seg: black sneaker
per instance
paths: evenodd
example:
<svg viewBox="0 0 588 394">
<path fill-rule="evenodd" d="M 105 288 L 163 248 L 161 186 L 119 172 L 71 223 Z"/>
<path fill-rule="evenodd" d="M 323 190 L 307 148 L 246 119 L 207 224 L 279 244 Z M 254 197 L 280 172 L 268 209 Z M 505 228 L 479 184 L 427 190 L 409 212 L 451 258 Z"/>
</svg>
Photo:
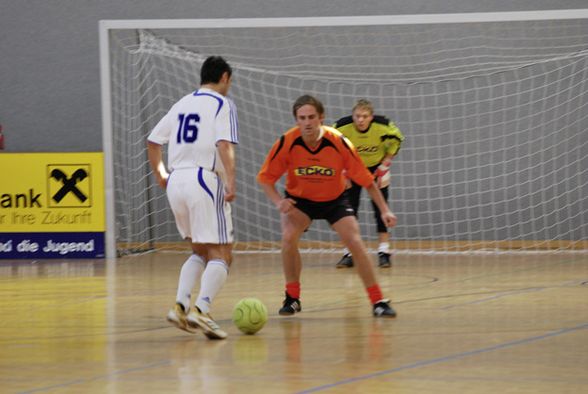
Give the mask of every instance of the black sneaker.
<svg viewBox="0 0 588 394">
<path fill-rule="evenodd" d="M 392 318 L 396 317 L 396 311 L 389 305 L 391 301 L 387 299 L 383 299 L 373 305 L 373 315 L 376 317 L 381 317 Z"/>
<path fill-rule="evenodd" d="M 349 268 L 353 267 L 354 263 L 353 262 L 352 255 L 348 253 L 344 255 L 336 265 L 336 268 Z"/>
<path fill-rule="evenodd" d="M 390 261 L 391 254 L 383 252 L 379 252 L 378 255 L 378 266 L 381 268 L 387 268 L 391 267 L 391 259 Z"/>
<path fill-rule="evenodd" d="M 295 298 L 289 296 L 287 292 L 286 293 L 286 297 L 283 303 L 282 309 L 281 307 L 278 314 L 287 316 L 292 315 L 297 312 L 301 312 L 301 304 L 299 299 Z"/>
</svg>

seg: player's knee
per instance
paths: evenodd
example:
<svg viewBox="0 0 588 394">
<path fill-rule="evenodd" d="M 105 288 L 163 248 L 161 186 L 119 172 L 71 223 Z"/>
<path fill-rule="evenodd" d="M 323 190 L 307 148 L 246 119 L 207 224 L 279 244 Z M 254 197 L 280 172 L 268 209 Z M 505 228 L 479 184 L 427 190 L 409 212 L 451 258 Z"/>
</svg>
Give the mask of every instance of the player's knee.
<svg viewBox="0 0 588 394">
<path fill-rule="evenodd" d="M 341 234 L 341 239 L 344 244 L 349 248 L 350 247 L 358 247 L 362 245 L 363 243 L 359 229 L 350 228 L 343 234 Z"/>
<path fill-rule="evenodd" d="M 284 235 L 282 238 L 282 243 L 281 241 L 282 247 L 282 248 L 287 249 L 293 248 L 297 247 L 298 243 L 298 239 L 297 238 L 290 235 Z"/>
<path fill-rule="evenodd" d="M 359 248 L 363 246 L 363 242 L 361 238 L 358 233 L 358 235 L 353 237 L 348 241 L 349 249 L 354 248 Z"/>
<path fill-rule="evenodd" d="M 228 266 L 232 263 L 232 245 L 226 244 L 220 244 L 218 245 L 208 245 L 206 252 L 207 257 L 206 261 L 215 260 L 220 260 L 225 261 Z"/>
<path fill-rule="evenodd" d="M 282 229 L 282 243 L 286 242 L 287 243 L 297 243 L 301 233 L 296 227 L 292 226 L 284 226 Z"/>
</svg>

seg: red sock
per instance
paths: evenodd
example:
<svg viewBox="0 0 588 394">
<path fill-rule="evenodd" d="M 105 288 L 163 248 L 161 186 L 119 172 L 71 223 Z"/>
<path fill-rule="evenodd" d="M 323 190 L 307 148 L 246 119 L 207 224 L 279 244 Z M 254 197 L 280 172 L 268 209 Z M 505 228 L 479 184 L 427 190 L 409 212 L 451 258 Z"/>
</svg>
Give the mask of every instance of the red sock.
<svg viewBox="0 0 588 394">
<path fill-rule="evenodd" d="M 291 283 L 286 283 L 286 291 L 289 296 L 293 298 L 299 299 L 300 297 L 300 282 L 289 282 Z"/>
<path fill-rule="evenodd" d="M 376 304 L 379 301 L 383 299 L 383 296 L 380 288 L 378 284 L 376 284 L 366 289 L 369 297 L 372 304 Z"/>
</svg>

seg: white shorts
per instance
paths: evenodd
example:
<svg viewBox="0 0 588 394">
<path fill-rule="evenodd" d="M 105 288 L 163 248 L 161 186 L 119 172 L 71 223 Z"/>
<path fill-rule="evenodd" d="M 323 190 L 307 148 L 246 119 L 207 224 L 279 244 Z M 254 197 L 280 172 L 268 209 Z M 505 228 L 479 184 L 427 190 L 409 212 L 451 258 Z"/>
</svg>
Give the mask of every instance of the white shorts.
<svg viewBox="0 0 588 394">
<path fill-rule="evenodd" d="M 213 172 L 199 168 L 178 169 L 171 172 L 167 185 L 167 196 L 174 215 L 178 231 L 184 239 L 191 238 L 192 243 L 233 244 L 233 228 L 230 204 L 224 200 L 224 189 L 223 184 L 219 176 Z"/>
</svg>

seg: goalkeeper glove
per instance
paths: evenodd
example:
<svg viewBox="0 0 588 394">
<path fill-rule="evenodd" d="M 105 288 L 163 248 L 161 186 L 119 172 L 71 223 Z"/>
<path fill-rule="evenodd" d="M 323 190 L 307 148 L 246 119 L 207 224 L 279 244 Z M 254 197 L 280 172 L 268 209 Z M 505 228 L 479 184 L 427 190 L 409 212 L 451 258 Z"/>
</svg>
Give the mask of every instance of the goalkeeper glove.
<svg viewBox="0 0 588 394">
<path fill-rule="evenodd" d="M 388 186 L 390 182 L 390 175 L 389 171 L 392 159 L 388 158 L 383 160 L 377 168 L 374 173 L 376 180 L 377 187 L 381 189 Z"/>
</svg>

